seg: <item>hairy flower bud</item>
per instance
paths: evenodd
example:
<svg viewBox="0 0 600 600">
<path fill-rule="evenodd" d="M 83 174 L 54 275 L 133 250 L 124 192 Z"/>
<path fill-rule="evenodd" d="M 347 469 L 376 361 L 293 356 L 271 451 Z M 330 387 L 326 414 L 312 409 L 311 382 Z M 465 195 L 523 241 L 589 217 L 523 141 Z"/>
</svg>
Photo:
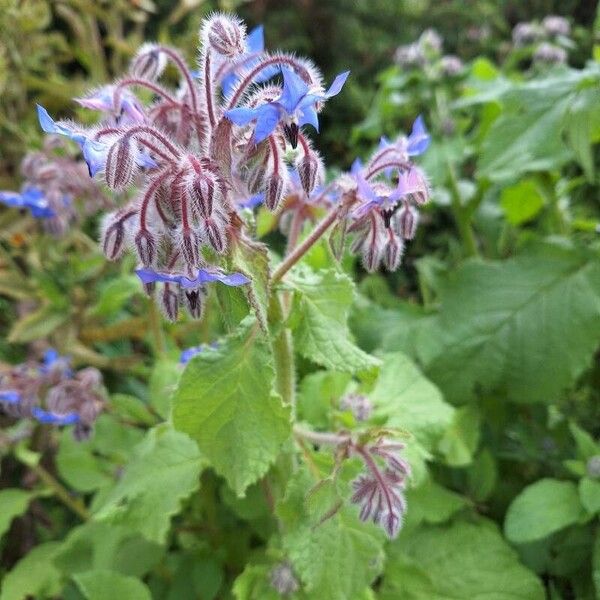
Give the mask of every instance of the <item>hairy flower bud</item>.
<svg viewBox="0 0 600 600">
<path fill-rule="evenodd" d="M 393 220 L 394 228 L 395 232 L 402 238 L 405 240 L 412 240 L 414 237 L 416 232 L 418 221 L 418 211 L 408 203 L 406 201 Z"/>
<path fill-rule="evenodd" d="M 227 244 L 226 233 L 224 229 L 216 219 L 211 219 L 203 220 L 203 226 L 205 237 L 214 250 L 219 253 L 223 253 L 225 251 Z"/>
<path fill-rule="evenodd" d="M 203 173 L 196 176 L 187 187 L 187 194 L 190 199 L 192 209 L 196 217 L 207 219 L 212 215 L 215 197 L 215 193 L 219 191 L 215 184 L 214 178 Z"/>
<path fill-rule="evenodd" d="M 299 162 L 297 166 L 298 173 L 302 187 L 308 196 L 310 195 L 314 189 L 316 184 L 319 167 L 318 161 L 313 152 L 305 154 Z"/>
<path fill-rule="evenodd" d="M 166 65 L 166 56 L 156 44 L 143 44 L 140 48 L 132 60 L 130 66 L 130 73 L 135 77 L 151 81 L 155 81 L 162 73 Z"/>
<path fill-rule="evenodd" d="M 105 166 L 105 177 L 107 185 L 112 189 L 116 191 L 120 191 L 126 188 L 131 182 L 135 173 L 135 154 L 134 143 L 130 137 L 124 137 L 113 144 L 108 151 Z"/>
<path fill-rule="evenodd" d="M 400 264 L 403 250 L 403 244 L 402 239 L 390 230 L 388 230 L 389 232 L 388 238 L 383 255 L 383 262 L 386 268 L 390 271 L 395 271 Z"/>
<path fill-rule="evenodd" d="M 373 407 L 371 402 L 368 397 L 367 397 L 362 394 L 350 393 L 341 398 L 339 405 L 341 410 L 347 411 L 351 412 L 357 421 L 366 421 L 371 415 Z"/>
<path fill-rule="evenodd" d="M 193 269 L 197 267 L 199 262 L 199 240 L 196 232 L 188 228 L 183 230 L 181 236 L 181 248 L 183 259 L 189 268 Z"/>
<path fill-rule="evenodd" d="M 229 59 L 232 59 L 244 53 L 245 47 L 245 29 L 243 25 L 237 18 L 223 14 L 218 14 L 213 17 L 207 25 L 207 39 L 212 49 L 219 54 Z"/>
<path fill-rule="evenodd" d="M 276 173 L 272 173 L 267 180 L 265 191 L 265 206 L 271 211 L 275 211 L 282 200 L 284 188 L 284 182 L 282 177 Z"/>
<path fill-rule="evenodd" d="M 173 290 L 171 285 L 165 284 L 161 297 L 161 303 L 160 305 L 163 313 L 168 320 L 172 322 L 176 321 L 178 317 L 179 305 L 179 294 L 174 290 Z"/>
<path fill-rule="evenodd" d="M 135 235 L 135 245 L 140 260 L 145 267 L 151 266 L 156 255 L 156 241 L 151 232 L 146 229 L 142 229 Z"/>
<path fill-rule="evenodd" d="M 104 254 L 109 260 L 114 261 L 121 257 L 125 249 L 125 227 L 123 218 L 116 218 L 116 215 L 108 215 L 108 218 L 104 221 L 102 229 L 101 242 Z"/>
</svg>

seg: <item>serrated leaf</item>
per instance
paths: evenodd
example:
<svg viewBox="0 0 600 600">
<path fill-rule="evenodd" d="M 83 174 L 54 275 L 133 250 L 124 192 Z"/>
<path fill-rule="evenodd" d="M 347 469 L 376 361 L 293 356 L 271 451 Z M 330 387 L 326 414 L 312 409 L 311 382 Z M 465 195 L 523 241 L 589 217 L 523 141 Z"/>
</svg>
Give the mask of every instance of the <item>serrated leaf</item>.
<svg viewBox="0 0 600 600">
<path fill-rule="evenodd" d="M 47 542 L 34 548 L 14 566 L 12 570 L 3 577 L 0 600 L 22 600 L 29 597 L 39 598 L 54 597 L 59 593 L 62 587 L 60 573 L 53 563 L 53 557 L 60 546 L 60 542 Z"/>
<path fill-rule="evenodd" d="M 379 361 L 356 346 L 351 339 L 347 323 L 349 311 L 353 301 L 354 287 L 350 277 L 332 270 L 316 273 L 304 269 L 294 272 L 293 276 L 288 277 L 288 282 L 295 293 L 293 313 L 291 320 L 297 351 L 306 358 L 331 370 L 353 373 L 371 371 L 379 366 Z"/>
<path fill-rule="evenodd" d="M 590 363 L 600 336 L 600 263 L 595 255 L 563 247 L 544 245 L 526 254 L 503 262 L 470 261 L 451 274 L 441 292 L 441 307 L 439 317 L 427 325 L 427 343 L 420 348 L 426 373 L 443 391 L 448 401 L 463 403 L 474 396 L 475 389 L 499 392 L 516 402 L 549 402 L 559 397 Z"/>
<path fill-rule="evenodd" d="M 173 421 L 175 428 L 186 433 L 196 441 L 203 454 L 218 473 L 222 475 L 237 494 L 242 495 L 248 486 L 264 475 L 277 456 L 284 441 L 291 435 L 290 412 L 273 390 L 275 373 L 270 345 L 254 318 L 249 318 L 240 324 L 239 330 L 224 340 L 218 348 L 199 354 L 188 363 L 173 399 Z"/>
<path fill-rule="evenodd" d="M 194 442 L 185 435 L 163 425 L 149 431 L 145 438 L 134 450 L 132 458 L 125 467 L 121 479 L 106 497 L 94 515 L 97 520 L 105 520 L 112 523 L 125 526 L 140 533 L 149 540 L 163 543 L 168 533 L 171 517 L 181 509 L 181 502 L 191 495 L 199 486 L 199 477 L 205 462 Z"/>
<path fill-rule="evenodd" d="M 112 571 L 104 570 L 95 570 L 77 574 L 73 578 L 79 589 L 87 600 L 112 600 L 119 598 L 130 600 L 153 600 L 148 588 L 138 579 Z"/>
<path fill-rule="evenodd" d="M 544 588 L 540 580 L 520 563 L 516 554 L 506 543 L 491 522 L 470 523 L 458 522 L 444 527 L 421 527 L 409 536 L 400 538 L 394 545 L 386 565 L 383 584 L 379 596 L 380 600 L 456 600 L 460 599 L 479 600 L 545 600 Z"/>
<path fill-rule="evenodd" d="M 513 501 L 507 511 L 504 528 L 506 537 L 513 543 L 527 543 L 542 539 L 553 533 L 578 522 L 584 515 L 584 511 L 580 501 L 576 485 L 569 481 L 561 481 L 549 478 L 538 481 L 524 489 Z"/>
<path fill-rule="evenodd" d="M 27 509 L 32 496 L 30 492 L 14 488 L 0 490 L 0 537 L 8 530 L 13 519 L 18 516 L 24 513 Z"/>
</svg>

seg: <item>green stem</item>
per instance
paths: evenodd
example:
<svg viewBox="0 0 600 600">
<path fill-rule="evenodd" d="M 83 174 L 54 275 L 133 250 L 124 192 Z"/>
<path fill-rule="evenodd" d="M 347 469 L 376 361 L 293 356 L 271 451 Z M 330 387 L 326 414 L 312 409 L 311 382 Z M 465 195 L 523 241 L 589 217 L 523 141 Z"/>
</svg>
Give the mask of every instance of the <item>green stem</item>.
<svg viewBox="0 0 600 600">
<path fill-rule="evenodd" d="M 478 256 L 478 252 L 477 243 L 470 221 L 469 213 L 462 204 L 460 191 L 455 171 L 453 166 L 449 160 L 447 162 L 448 176 L 451 198 L 451 208 L 459 233 L 464 250 L 467 256 Z"/>
<path fill-rule="evenodd" d="M 149 317 L 154 343 L 154 350 L 157 356 L 163 358 L 166 354 L 166 347 L 162 327 L 160 314 L 155 303 L 152 299 L 149 299 Z"/>
</svg>

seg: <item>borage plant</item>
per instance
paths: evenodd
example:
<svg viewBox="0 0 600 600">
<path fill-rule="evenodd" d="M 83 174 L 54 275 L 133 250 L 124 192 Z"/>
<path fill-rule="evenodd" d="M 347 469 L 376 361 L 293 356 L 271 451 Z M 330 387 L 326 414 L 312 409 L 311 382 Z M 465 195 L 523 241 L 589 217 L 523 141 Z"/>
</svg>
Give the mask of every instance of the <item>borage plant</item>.
<svg viewBox="0 0 600 600">
<path fill-rule="evenodd" d="M 124 77 L 76 101 L 102 116 L 93 128 L 53 119 L 41 105 L 37 110 L 43 131 L 68 138 L 80 147 L 91 177 L 103 180 L 115 192 L 118 208 L 103 218 L 101 246 L 108 260 L 117 260 L 130 248 L 139 262 L 136 272 L 146 293 L 154 298 L 168 320 L 198 319 L 213 306 L 220 313 L 228 335 L 208 340 L 205 327 L 199 342 L 210 342 L 185 351 L 179 367 L 170 371 L 171 405 L 162 414 L 171 422 L 154 427 L 120 480 L 97 494 L 90 507 L 94 519 L 126 526 L 153 541 L 165 544 L 171 515 L 182 511 L 193 531 L 199 511 L 211 489 L 197 492 L 200 471 L 210 466 L 237 496 L 259 497 L 270 510 L 271 537 L 265 539 L 259 557 L 238 578 L 233 588 L 238 598 L 265 597 L 264 593 L 317 594 L 319 598 L 359 598 L 382 569 L 383 530 L 391 539 L 398 534 L 407 507 L 404 492 L 411 469 L 404 457 L 397 421 L 387 423 L 397 390 L 388 373 L 379 375 L 380 361 L 358 348 L 352 341 L 346 321 L 353 298 L 353 283 L 339 264 L 347 236 L 368 271 L 399 268 L 404 244 L 415 235 L 419 207 L 429 199 L 427 177 L 411 160 L 426 150 L 429 140 L 422 117 L 416 120 L 411 135 L 383 141 L 365 166 L 358 160 L 350 171 L 327 183 L 325 165 L 305 129 L 318 131 L 320 110 L 342 89 L 349 72 L 340 73 L 328 87 L 314 64 L 300 57 L 263 51 L 261 28 L 247 35 L 244 24 L 234 17 L 217 13 L 202 24 L 197 73 L 191 70 L 178 50 L 158 44 L 142 45 Z M 168 508 L 139 499 L 146 491 L 136 477 L 146 476 L 140 457 L 149 455 L 159 469 L 150 486 L 159 485 L 163 466 L 179 464 L 177 455 L 186 455 L 185 478 L 166 477 L 161 494 L 172 494 Z M 256 231 L 267 214 L 288 239 L 283 257 L 257 239 Z M 326 398 L 308 380 L 335 380 L 336 393 Z M 175 89 L 164 83 L 177 72 L 180 83 Z M 207 542 L 223 549 L 218 535 L 210 534 Z M 190 436 L 200 449 L 189 449 Z M 187 543 L 178 536 L 176 547 Z M 190 498 L 184 510 L 180 500 Z M 320 262 L 313 255 L 322 249 Z"/>
</svg>

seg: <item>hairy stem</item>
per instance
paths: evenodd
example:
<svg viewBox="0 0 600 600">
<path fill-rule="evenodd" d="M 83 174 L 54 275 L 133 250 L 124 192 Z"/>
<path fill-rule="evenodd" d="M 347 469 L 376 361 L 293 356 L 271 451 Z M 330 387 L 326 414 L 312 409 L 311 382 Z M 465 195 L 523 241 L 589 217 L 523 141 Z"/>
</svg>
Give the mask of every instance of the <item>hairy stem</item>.
<svg viewBox="0 0 600 600">
<path fill-rule="evenodd" d="M 346 444 L 350 442 L 351 438 L 349 434 L 339 434 L 331 432 L 317 432 L 309 430 L 297 425 L 295 425 L 293 429 L 294 434 L 297 438 L 301 438 L 315 445 L 332 445 L 336 446 Z"/>
</svg>

